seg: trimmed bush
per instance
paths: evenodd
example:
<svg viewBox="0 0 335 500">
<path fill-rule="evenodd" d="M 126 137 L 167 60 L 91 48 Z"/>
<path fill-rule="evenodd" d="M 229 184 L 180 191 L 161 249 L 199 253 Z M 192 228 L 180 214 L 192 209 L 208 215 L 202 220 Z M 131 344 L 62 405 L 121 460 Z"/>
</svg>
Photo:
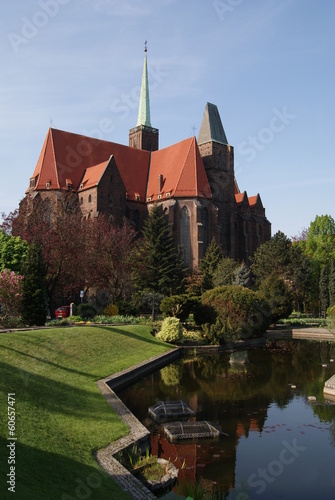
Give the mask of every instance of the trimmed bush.
<svg viewBox="0 0 335 500">
<path fill-rule="evenodd" d="M 104 315 L 109 316 L 117 316 L 119 313 L 119 309 L 117 305 L 113 304 L 110 304 L 106 306 L 103 312 Z"/>
<path fill-rule="evenodd" d="M 77 314 L 84 320 L 88 320 L 93 319 L 97 312 L 94 306 L 88 303 L 81 303 L 77 308 Z"/>
<path fill-rule="evenodd" d="M 182 334 L 182 327 L 181 323 L 179 319 L 174 317 L 168 317 L 164 319 L 160 332 L 155 336 L 159 339 L 165 342 L 175 343 L 182 340 L 183 335 Z"/>
<path fill-rule="evenodd" d="M 233 285 L 215 288 L 206 292 L 202 295 L 202 305 L 205 313 L 210 320 L 204 329 L 207 339 L 210 343 L 221 344 L 227 341 L 234 341 L 253 337 L 257 337 L 264 334 L 270 323 L 271 312 L 269 304 L 255 292 L 242 286 Z"/>
<path fill-rule="evenodd" d="M 197 298 L 191 295 L 185 294 L 176 295 L 165 297 L 162 301 L 160 305 L 160 310 L 163 314 L 165 318 L 169 316 L 178 318 L 182 322 L 186 321 L 193 309 Z"/>
</svg>

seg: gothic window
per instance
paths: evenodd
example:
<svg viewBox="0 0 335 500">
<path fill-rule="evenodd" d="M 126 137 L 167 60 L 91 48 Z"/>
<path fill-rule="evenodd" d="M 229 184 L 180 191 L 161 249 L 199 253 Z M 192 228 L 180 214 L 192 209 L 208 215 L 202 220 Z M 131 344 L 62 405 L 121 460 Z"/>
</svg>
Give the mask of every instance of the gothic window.
<svg viewBox="0 0 335 500">
<path fill-rule="evenodd" d="M 191 247 L 190 240 L 190 213 L 187 207 L 185 206 L 181 209 L 180 222 L 180 244 L 182 248 L 183 255 L 183 259 L 186 266 L 190 266 L 191 260 L 191 255 L 190 257 L 191 250 L 190 245 Z"/>
<path fill-rule="evenodd" d="M 202 211 L 201 215 L 201 219 L 203 230 L 203 237 L 202 235 L 203 243 L 203 253 L 204 255 L 208 246 L 208 229 L 209 231 L 208 222 L 208 212 L 206 208 L 205 207 Z"/>
<path fill-rule="evenodd" d="M 91 203 L 92 202 L 92 198 L 91 193 L 88 197 L 88 202 Z"/>
<path fill-rule="evenodd" d="M 81 197 L 80 200 L 80 204 L 83 205 L 83 197 Z"/>
</svg>

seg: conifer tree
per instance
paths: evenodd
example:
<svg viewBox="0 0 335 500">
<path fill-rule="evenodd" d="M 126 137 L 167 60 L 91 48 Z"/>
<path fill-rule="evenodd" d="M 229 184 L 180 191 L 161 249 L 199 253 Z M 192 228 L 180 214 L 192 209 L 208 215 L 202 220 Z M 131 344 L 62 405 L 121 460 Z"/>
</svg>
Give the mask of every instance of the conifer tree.
<svg viewBox="0 0 335 500">
<path fill-rule="evenodd" d="M 243 262 L 242 263 L 239 267 L 238 266 L 234 273 L 234 280 L 233 284 L 238 285 L 245 287 L 249 287 L 250 285 L 250 270 L 247 265 Z"/>
<path fill-rule="evenodd" d="M 214 286 L 213 280 L 215 272 L 222 257 L 222 251 L 215 238 L 213 238 L 211 242 L 206 251 L 205 255 L 200 264 L 200 270 L 202 274 L 201 286 L 202 292 L 213 288 Z"/>
<path fill-rule="evenodd" d="M 45 324 L 46 318 L 46 272 L 40 245 L 34 241 L 28 248 L 27 254 L 22 263 L 22 274 L 24 275 L 22 295 L 22 314 L 21 314 L 23 321 L 29 325 L 36 325 L 41 326 Z"/>
<path fill-rule="evenodd" d="M 320 311 L 322 316 L 326 318 L 327 309 L 329 306 L 329 275 L 328 270 L 326 266 L 323 266 L 321 270 L 320 278 L 319 282 L 320 298 Z"/>
<path fill-rule="evenodd" d="M 161 206 L 155 205 L 150 211 L 149 216 L 146 220 L 143 229 L 143 241 L 138 253 L 138 261 L 134 276 L 135 283 L 138 289 L 169 295 L 175 291 L 175 287 L 183 280 L 185 276 L 176 276 L 176 270 L 180 268 L 180 263 L 174 243 L 173 239 L 170 235 L 169 230 L 168 223 Z"/>
</svg>

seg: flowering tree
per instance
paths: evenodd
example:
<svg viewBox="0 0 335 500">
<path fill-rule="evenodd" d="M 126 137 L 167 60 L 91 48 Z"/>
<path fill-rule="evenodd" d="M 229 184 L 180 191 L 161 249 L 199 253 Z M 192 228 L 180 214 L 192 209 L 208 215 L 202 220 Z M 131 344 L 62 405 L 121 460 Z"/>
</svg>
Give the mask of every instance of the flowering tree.
<svg viewBox="0 0 335 500">
<path fill-rule="evenodd" d="M 13 271 L 9 271 L 5 269 L 5 270 L 0 273 L 0 303 L 1 305 L 0 320 L 3 326 L 7 325 L 9 317 L 14 315 L 19 312 L 22 293 L 22 282 L 24 278 L 23 276 L 17 274 Z"/>
</svg>

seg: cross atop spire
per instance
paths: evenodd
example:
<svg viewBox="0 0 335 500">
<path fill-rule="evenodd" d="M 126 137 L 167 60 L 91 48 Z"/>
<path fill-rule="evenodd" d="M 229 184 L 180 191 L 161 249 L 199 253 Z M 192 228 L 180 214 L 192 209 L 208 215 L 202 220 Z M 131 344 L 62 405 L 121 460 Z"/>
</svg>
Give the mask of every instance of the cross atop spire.
<svg viewBox="0 0 335 500">
<path fill-rule="evenodd" d="M 150 113 L 149 92 L 148 78 L 147 61 L 147 41 L 145 41 L 145 48 L 144 50 L 145 54 L 143 70 L 142 79 L 139 107 L 138 117 L 136 126 L 145 125 L 143 126 L 151 127 Z"/>
</svg>

